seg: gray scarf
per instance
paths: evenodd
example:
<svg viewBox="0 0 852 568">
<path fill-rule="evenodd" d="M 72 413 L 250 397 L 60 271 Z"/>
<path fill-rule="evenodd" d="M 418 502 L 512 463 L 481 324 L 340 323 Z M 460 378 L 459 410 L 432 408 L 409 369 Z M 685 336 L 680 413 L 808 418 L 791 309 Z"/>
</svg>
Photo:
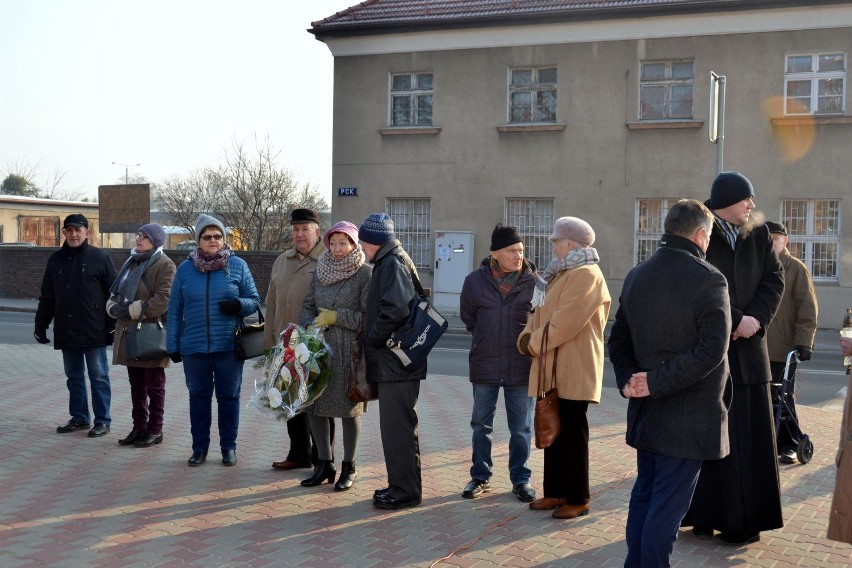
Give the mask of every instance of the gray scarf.
<svg viewBox="0 0 852 568">
<path fill-rule="evenodd" d="M 162 246 L 158 248 L 143 252 L 137 252 L 132 248 L 130 252 L 130 257 L 124 264 L 119 272 L 118 276 L 110 288 L 111 299 L 117 303 L 132 303 L 135 299 L 139 284 L 144 273 L 162 254 Z"/>
<path fill-rule="evenodd" d="M 587 246 L 586 248 L 574 249 L 570 251 L 563 257 L 558 257 L 554 258 L 546 269 L 543 277 L 549 283 L 556 275 L 562 271 L 586 265 L 597 264 L 600 260 L 596 249 Z"/>
</svg>

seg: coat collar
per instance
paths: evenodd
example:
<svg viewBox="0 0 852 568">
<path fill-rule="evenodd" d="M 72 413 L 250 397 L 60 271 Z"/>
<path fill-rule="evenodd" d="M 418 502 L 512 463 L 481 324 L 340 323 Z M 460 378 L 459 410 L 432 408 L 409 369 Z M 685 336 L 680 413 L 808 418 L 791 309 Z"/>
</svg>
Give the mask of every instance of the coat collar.
<svg viewBox="0 0 852 568">
<path fill-rule="evenodd" d="M 325 251 L 325 247 L 322 242 L 320 239 L 306 257 L 316 261 L 321 255 Z M 298 258 L 298 252 L 295 247 L 288 250 L 283 254 L 288 258 Z"/>
</svg>

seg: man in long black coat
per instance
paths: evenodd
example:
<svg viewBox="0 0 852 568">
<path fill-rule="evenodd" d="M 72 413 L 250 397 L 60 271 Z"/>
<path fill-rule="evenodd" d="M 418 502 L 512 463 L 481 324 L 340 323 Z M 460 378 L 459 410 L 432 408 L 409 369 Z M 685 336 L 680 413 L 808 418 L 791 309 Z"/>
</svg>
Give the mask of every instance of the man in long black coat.
<svg viewBox="0 0 852 568">
<path fill-rule="evenodd" d="M 611 331 L 608 346 L 619 389 L 628 400 L 626 442 L 637 451 L 638 476 L 631 494 L 627 524 L 628 553 L 624 567 L 668 566 L 680 523 L 688 508 L 704 460 L 717 460 L 726 456 L 729 450 L 727 416 L 731 400 L 731 383 L 726 359 L 731 323 L 726 277 L 703 259 L 714 221 L 711 212 L 697 200 L 680 200 L 672 207 L 665 220 L 665 233 L 655 254 L 631 270 L 625 280 L 615 321 Z"/>
<path fill-rule="evenodd" d="M 730 455 L 722 460 L 704 462 L 690 509 L 683 522 L 683 526 L 693 526 L 696 536 L 709 537 L 718 529 L 720 541 L 734 546 L 758 541 L 760 531 L 783 527 L 772 406 L 769 387 L 770 369 L 765 332 L 779 306 L 783 292 L 783 269 L 772 248 L 771 238 L 766 226 L 749 226 L 750 215 L 754 207 L 752 182 L 738 172 L 723 172 L 712 182 L 711 199 L 704 203 L 714 212 L 715 224 L 705 258 L 726 276 L 730 295 L 732 330 L 728 359 L 734 389 L 728 424 L 729 428 Z"/>
</svg>

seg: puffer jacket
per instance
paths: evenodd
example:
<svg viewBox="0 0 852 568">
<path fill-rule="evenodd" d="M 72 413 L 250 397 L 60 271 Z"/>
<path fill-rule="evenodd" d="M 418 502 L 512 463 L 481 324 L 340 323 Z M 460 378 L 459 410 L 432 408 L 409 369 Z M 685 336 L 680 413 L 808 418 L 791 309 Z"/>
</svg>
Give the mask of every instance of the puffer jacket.
<svg viewBox="0 0 852 568">
<path fill-rule="evenodd" d="M 259 297 L 253 277 L 246 262 L 232 254 L 229 259 L 227 268 L 204 273 L 198 270 L 191 259 L 185 260 L 178 268 L 173 284 L 169 302 L 167 334 L 167 349 L 169 353 L 191 354 L 230 351 L 234 350 L 234 333 L 240 318 L 256 312 L 259 305 Z M 238 298 L 243 307 L 237 316 L 224 315 L 219 308 L 219 301 Z"/>
<path fill-rule="evenodd" d="M 409 302 L 417 296 L 411 274 L 416 272 L 416 268 L 398 240 L 392 239 L 378 250 L 373 260 L 373 273 L 368 288 L 364 326 L 365 354 L 368 382 L 387 382 L 421 380 L 425 379 L 427 372 L 427 363 L 406 370 L 386 344 L 390 335 L 404 323 L 409 314 Z"/>
<path fill-rule="evenodd" d="M 460 316 L 468 331 L 473 336 L 469 359 L 469 378 L 472 383 L 487 384 L 496 384 L 506 387 L 527 386 L 532 358 L 519 352 L 515 347 L 518 337 L 525 327 L 530 311 L 536 279 L 535 266 L 526 260 L 516 283 L 506 296 L 501 293 L 492 274 L 490 265 L 491 257 L 486 257 L 480 266 L 465 278 L 460 298 Z"/>
<path fill-rule="evenodd" d="M 71 247 L 66 243 L 48 259 L 42 283 L 39 301 L 35 319 L 35 326 L 47 329 L 50 323 L 54 323 L 54 349 L 103 347 L 112 344 L 115 321 L 106 314 L 105 307 L 109 294 L 109 289 L 117 275 L 115 266 L 105 251 L 89 244 L 87 239 L 78 247 Z"/>
</svg>

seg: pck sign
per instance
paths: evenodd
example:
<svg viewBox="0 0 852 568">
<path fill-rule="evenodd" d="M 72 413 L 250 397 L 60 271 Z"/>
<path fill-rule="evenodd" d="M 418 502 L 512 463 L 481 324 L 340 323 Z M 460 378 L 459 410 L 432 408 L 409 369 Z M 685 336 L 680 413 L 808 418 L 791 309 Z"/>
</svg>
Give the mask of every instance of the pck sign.
<svg viewBox="0 0 852 568">
<path fill-rule="evenodd" d="M 358 196 L 357 190 L 358 192 L 358 187 L 338 187 L 338 196 Z"/>
</svg>

